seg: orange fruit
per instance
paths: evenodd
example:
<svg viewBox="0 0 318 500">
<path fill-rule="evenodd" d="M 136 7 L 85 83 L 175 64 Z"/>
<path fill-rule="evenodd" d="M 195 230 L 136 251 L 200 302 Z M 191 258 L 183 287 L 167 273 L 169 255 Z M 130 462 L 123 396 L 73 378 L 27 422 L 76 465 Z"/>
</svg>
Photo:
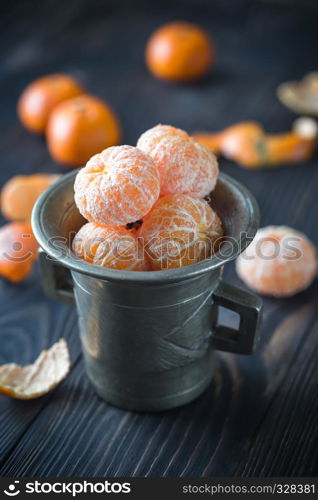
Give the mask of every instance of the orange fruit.
<svg viewBox="0 0 318 500">
<path fill-rule="evenodd" d="M 223 233 L 221 222 L 217 215 L 205 200 L 182 194 L 172 194 L 159 199 L 151 211 L 145 218 L 139 233 L 140 242 L 144 247 L 145 255 L 154 270 L 162 270 L 181 267 L 196 263 L 209 257 L 218 249 Z"/>
<path fill-rule="evenodd" d="M 236 269 L 239 276 L 249 287 L 262 294 L 280 297 L 290 296 L 306 288 L 311 284 L 317 273 L 317 260 L 316 249 L 306 236 L 300 232 L 288 227 L 282 226 L 269 226 L 259 230 L 250 246 L 240 255 L 236 262 Z"/>
<path fill-rule="evenodd" d="M 38 244 L 32 232 L 31 224 L 16 222 L 4 225 L 0 229 L 0 276 L 2 276 L 13 282 L 21 282 L 32 270 L 33 261 L 37 258 Z"/>
<path fill-rule="evenodd" d="M 94 223 L 86 223 L 76 234 L 72 244 L 73 251 L 76 256 L 90 263 L 113 269 L 128 270 L 134 271 L 141 270 L 143 265 L 142 250 L 139 246 L 135 233 L 132 232 L 123 227 L 100 226 Z"/>
<path fill-rule="evenodd" d="M 7 219 L 15 221 L 28 221 L 30 220 L 33 207 L 37 199 L 59 176 L 52 174 L 34 174 L 32 175 L 23 175 L 14 176 L 6 182 L 1 191 L 1 210 L 3 214 Z"/>
<path fill-rule="evenodd" d="M 159 170 L 161 179 L 161 195 L 166 195 L 176 193 L 188 193 L 196 196 L 203 197 L 207 195 L 214 189 L 218 175 L 218 165 L 216 157 L 210 149 L 195 141 L 189 137 L 187 133 L 182 130 L 170 126 L 162 125 L 158 125 L 143 133 L 137 142 L 137 146 L 152 157 Z"/>
<path fill-rule="evenodd" d="M 46 134 L 49 150 L 54 160 L 70 166 L 79 166 L 84 164 L 94 155 L 106 148 L 115 145 L 119 143 L 121 135 L 119 121 L 108 105 L 98 98 L 88 95 L 83 95 L 66 101 L 56 106 L 49 118 Z"/>
<path fill-rule="evenodd" d="M 147 44 L 145 56 L 148 67 L 155 77 L 164 79 L 182 82 L 197 80 L 203 77 L 209 70 L 214 59 L 214 45 L 209 35 L 200 27 L 192 23 L 179 21 L 166 24 L 155 31 L 150 38 Z"/>
<path fill-rule="evenodd" d="M 83 89 L 75 79 L 67 75 L 61 74 L 52 74 L 38 79 L 33 82 L 24 90 L 19 99 L 17 109 L 18 115 L 23 125 L 32 132 L 39 133 L 44 133 L 49 116 L 55 106 L 63 101 L 77 96 L 84 93 Z"/>
<path fill-rule="evenodd" d="M 150 157 L 137 148 L 126 145 L 109 148 L 92 157 L 84 168 L 80 170 L 76 177 L 74 188 L 75 192 L 75 201 L 80 212 L 88 221 L 103 225 L 120 226 L 140 220 L 147 214 L 159 196 L 160 185 L 159 172 L 156 166 Z"/>
</svg>

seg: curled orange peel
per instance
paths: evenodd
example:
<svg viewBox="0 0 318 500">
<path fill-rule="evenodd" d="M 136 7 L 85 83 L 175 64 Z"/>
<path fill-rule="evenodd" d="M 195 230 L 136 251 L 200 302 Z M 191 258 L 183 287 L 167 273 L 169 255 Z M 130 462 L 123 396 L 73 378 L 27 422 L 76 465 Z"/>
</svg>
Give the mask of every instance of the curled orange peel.
<svg viewBox="0 0 318 500">
<path fill-rule="evenodd" d="M 71 367 L 70 358 L 68 348 L 66 341 L 62 338 L 49 349 L 42 352 L 33 364 L 23 366 L 11 363 L 0 366 L 0 394 L 2 394 L 17 399 L 22 399 L 24 400 L 37 398 L 46 394 L 57 386 L 61 381 L 65 379 L 69 372 Z"/>
</svg>

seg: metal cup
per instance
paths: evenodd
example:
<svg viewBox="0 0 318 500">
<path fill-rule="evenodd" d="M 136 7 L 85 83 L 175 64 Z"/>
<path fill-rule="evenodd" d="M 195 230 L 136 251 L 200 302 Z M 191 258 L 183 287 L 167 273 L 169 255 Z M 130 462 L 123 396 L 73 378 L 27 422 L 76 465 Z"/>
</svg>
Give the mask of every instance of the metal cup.
<svg viewBox="0 0 318 500">
<path fill-rule="evenodd" d="M 261 300 L 257 296 L 220 281 L 223 265 L 243 251 L 254 236 L 259 222 L 259 214 L 257 204 L 248 190 L 228 176 L 221 174 L 216 187 L 212 194 L 212 205 L 220 216 L 227 237 L 220 254 L 199 263 L 182 268 L 161 271 L 139 272 L 113 270 L 90 264 L 75 257 L 70 250 L 71 239 L 85 221 L 79 213 L 74 202 L 73 186 L 76 172 L 73 171 L 56 182 L 39 198 L 34 209 L 32 223 L 35 235 L 42 249 L 40 253 L 41 271 L 44 289 L 50 297 L 71 303 L 75 301 L 79 317 L 79 329 L 88 377 L 99 395 L 114 406 L 137 411 L 158 411 L 177 407 L 193 400 L 210 384 L 213 374 L 213 357 L 215 349 L 241 354 L 252 354 L 256 342 L 261 312 Z M 239 328 L 235 330 L 218 324 L 218 306 L 235 311 L 240 317 Z"/>
</svg>

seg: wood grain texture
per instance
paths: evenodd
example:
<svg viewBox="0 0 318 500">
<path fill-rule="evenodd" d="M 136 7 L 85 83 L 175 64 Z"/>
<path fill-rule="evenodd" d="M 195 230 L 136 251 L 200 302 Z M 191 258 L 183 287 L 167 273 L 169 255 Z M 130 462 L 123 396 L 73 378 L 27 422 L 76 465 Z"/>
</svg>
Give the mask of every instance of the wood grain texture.
<svg viewBox="0 0 318 500">
<path fill-rule="evenodd" d="M 0 397 L 0 470 L 2 475 L 23 476 L 206 476 L 308 476 L 318 474 L 318 406 L 317 395 L 318 373 L 318 282 L 305 292 L 288 300 L 266 299 L 261 345 L 253 357 L 219 354 L 213 384 L 196 402 L 176 410 L 157 414 L 133 414 L 107 405 L 94 394 L 85 375 L 80 350 L 75 310 L 47 299 L 40 288 L 38 268 L 23 285 L 17 287 L 0 280 L 0 362 L 31 362 L 41 350 L 63 336 L 70 344 L 73 366 L 71 374 L 54 392 L 36 401 L 20 402 Z M 31 135 L 20 126 L 15 115 L 15 106 L 19 93 L 29 81 L 42 74 L 58 71 L 68 72 L 78 77 L 91 92 L 109 101 L 122 119 L 125 143 L 134 144 L 142 131 L 158 122 L 171 123 L 191 131 L 219 129 L 239 120 L 258 119 L 271 132 L 287 130 L 295 117 L 280 105 L 275 96 L 275 88 L 281 81 L 300 77 L 306 72 L 317 68 L 314 48 L 318 45 L 316 22 L 318 10 L 314 5 L 294 2 L 286 8 L 284 2 L 224 1 L 185 1 L 179 9 L 164 1 L 150 7 L 147 2 L 100 2 L 96 0 L 70 0 L 61 4 L 50 0 L 1 3 L 0 85 L 1 109 L 0 138 L 1 156 L 0 183 L 17 173 L 64 171 L 50 159 L 43 138 Z M 258 199 L 262 213 L 262 224 L 289 224 L 303 231 L 318 245 L 317 156 L 310 164 L 252 173 L 222 160 L 221 169 L 247 185 Z M 214 36 L 217 48 L 217 61 L 213 75 L 199 85 L 170 85 L 153 79 L 144 67 L 143 52 L 148 35 L 161 23 L 178 18 L 196 21 L 206 27 Z M 224 278 L 233 284 L 242 286 L 235 274 L 233 265 L 227 265 Z"/>
</svg>

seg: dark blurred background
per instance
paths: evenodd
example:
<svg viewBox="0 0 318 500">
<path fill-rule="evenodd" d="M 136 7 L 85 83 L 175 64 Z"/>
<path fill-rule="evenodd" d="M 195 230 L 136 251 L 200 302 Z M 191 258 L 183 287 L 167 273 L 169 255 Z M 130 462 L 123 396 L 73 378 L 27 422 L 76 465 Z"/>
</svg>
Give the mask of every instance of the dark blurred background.
<svg viewBox="0 0 318 500">
<path fill-rule="evenodd" d="M 2 2 L 1 7 L 1 72 L 0 76 L 1 116 L 1 146 L 5 151 L 1 166 L 1 180 L 7 180 L 13 173 L 57 170 L 42 139 L 30 134 L 18 123 L 15 112 L 17 98 L 25 86 L 37 77 L 52 72 L 62 72 L 74 74 L 91 92 L 107 100 L 119 115 L 124 131 L 124 142 L 134 145 L 141 132 L 159 122 L 172 124 L 190 131 L 218 130 L 239 120 L 252 119 L 260 121 L 269 132 L 288 131 L 295 116 L 281 106 L 275 95 L 276 85 L 285 80 L 301 78 L 306 72 L 316 69 L 318 38 L 317 21 L 318 5 L 315 1 L 199 0 L 187 0 L 176 2 L 70 0 L 66 2 L 34 1 Z M 216 50 L 216 63 L 210 76 L 198 85 L 174 85 L 155 80 L 144 65 L 144 49 L 148 38 L 155 28 L 166 22 L 179 19 L 196 22 L 206 28 L 215 40 Z M 262 191 L 264 182 L 271 182 L 273 189 L 285 189 L 286 178 L 295 175 L 301 177 L 294 189 L 303 190 L 313 171 L 306 167 L 303 178 L 299 169 L 251 174 L 222 160 L 221 168 L 253 187 L 268 215 L 266 222 L 298 223 L 290 212 L 278 218 L 278 205 L 268 206 Z"/>
</svg>

